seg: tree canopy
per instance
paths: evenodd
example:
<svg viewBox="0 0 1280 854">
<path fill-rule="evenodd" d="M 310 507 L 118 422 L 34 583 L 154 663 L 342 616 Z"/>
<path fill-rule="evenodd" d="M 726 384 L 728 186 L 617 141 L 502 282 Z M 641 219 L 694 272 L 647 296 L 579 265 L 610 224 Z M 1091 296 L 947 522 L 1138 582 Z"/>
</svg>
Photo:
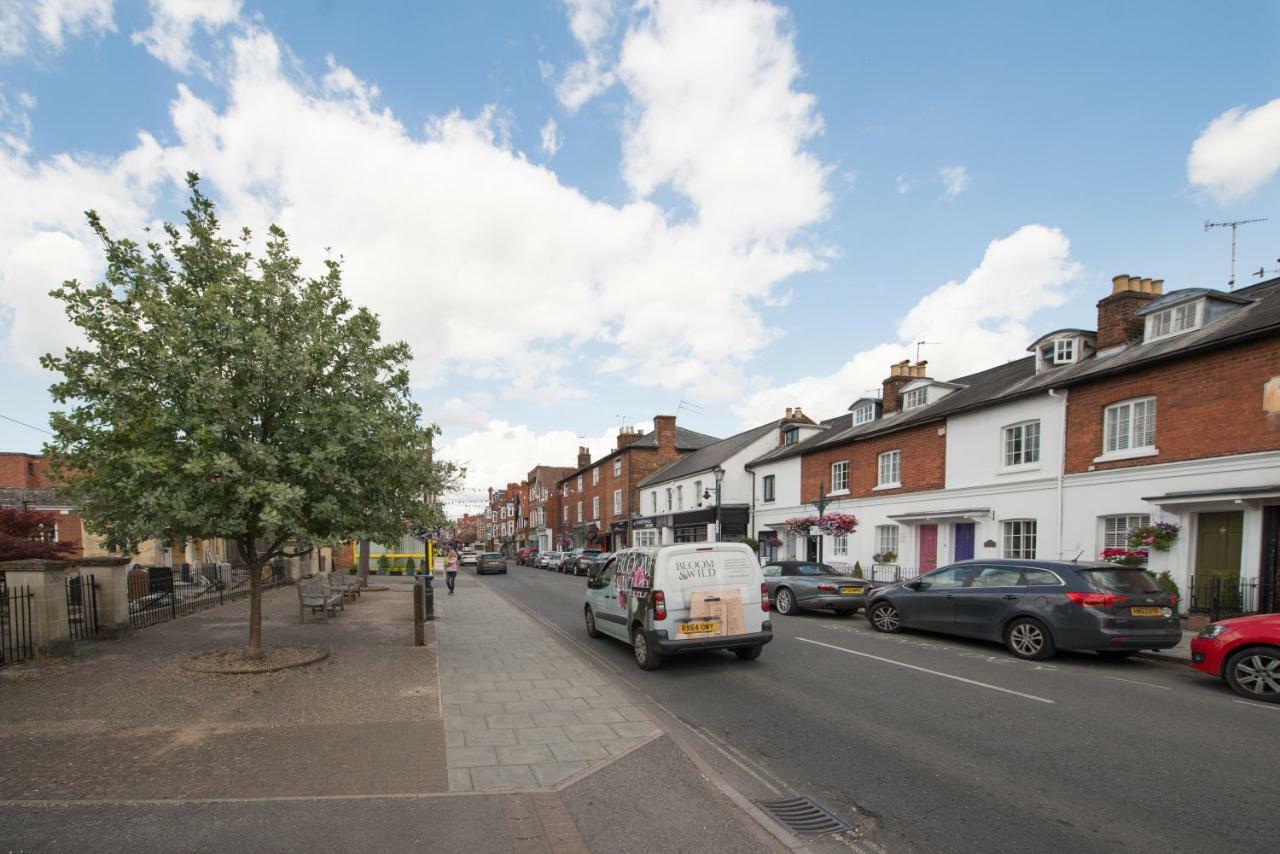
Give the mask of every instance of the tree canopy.
<svg viewBox="0 0 1280 854">
<path fill-rule="evenodd" d="M 259 258 L 247 229 L 236 240 L 224 236 L 212 202 L 200 192 L 198 176 L 190 173 L 190 203 L 181 226 L 165 224 L 162 239 L 142 244 L 112 237 L 95 212 L 86 213 L 106 252 L 106 281 L 91 287 L 70 279 L 52 293 L 84 336 L 85 343 L 42 358 L 45 367 L 60 374 L 50 393 L 68 410 L 52 414 L 54 437 L 45 447 L 52 466 L 90 529 L 102 535 L 109 546 L 129 550 L 145 539 L 227 538 L 237 543 L 245 560 L 255 569 L 306 544 L 366 538 L 395 541 L 407 523 L 433 520 L 439 511 L 433 499 L 449 487 L 456 471 L 431 456 L 436 427 L 421 424 L 421 410 L 410 397 L 407 343 L 381 343 L 378 317 L 343 296 L 341 260 L 325 257 L 320 275 L 305 276 L 283 230 L 272 225 Z"/>
</svg>

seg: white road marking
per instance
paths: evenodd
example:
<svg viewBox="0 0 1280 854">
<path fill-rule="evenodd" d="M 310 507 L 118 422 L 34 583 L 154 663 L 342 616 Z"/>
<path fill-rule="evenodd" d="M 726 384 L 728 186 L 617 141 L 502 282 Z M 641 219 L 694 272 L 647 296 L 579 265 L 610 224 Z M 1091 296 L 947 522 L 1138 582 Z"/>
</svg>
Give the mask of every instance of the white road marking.
<svg viewBox="0 0 1280 854">
<path fill-rule="evenodd" d="M 823 647 L 918 671 L 948 679 L 1047 704 L 1055 704 L 1053 700 L 1024 693 L 978 681 L 929 669 L 903 662 L 841 647 L 797 636 L 796 640 Z"/>
<path fill-rule="evenodd" d="M 1131 684 L 1140 685 L 1165 690 L 1174 690 L 1170 687 L 1134 680 L 1111 676 L 1104 676 L 1104 678 L 1115 681 L 1125 682 Z"/>
<path fill-rule="evenodd" d="M 1275 711 L 1280 711 L 1280 705 L 1269 705 L 1242 700 L 1236 699 L 1233 702 L 1248 706 Z"/>
</svg>

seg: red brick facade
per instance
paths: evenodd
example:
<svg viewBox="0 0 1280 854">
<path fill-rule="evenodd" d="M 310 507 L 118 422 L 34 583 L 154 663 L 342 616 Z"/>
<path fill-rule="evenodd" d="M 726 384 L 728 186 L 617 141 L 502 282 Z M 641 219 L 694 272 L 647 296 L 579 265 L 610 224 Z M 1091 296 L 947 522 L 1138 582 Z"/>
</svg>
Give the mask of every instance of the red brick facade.
<svg viewBox="0 0 1280 854">
<path fill-rule="evenodd" d="M 943 422 L 930 422 L 887 434 L 827 448 L 801 456 L 801 500 L 806 503 L 817 501 L 820 483 L 829 493 L 831 489 L 831 467 L 835 462 L 849 460 L 849 497 L 862 498 L 878 495 L 892 496 L 907 492 L 941 489 L 945 484 L 945 434 L 939 434 Z M 900 466 L 900 489 L 875 490 L 878 479 L 878 458 L 881 453 L 895 449 L 901 451 Z"/>
<path fill-rule="evenodd" d="M 1116 377 L 1071 387 L 1068 396 L 1066 473 L 1157 464 L 1184 460 L 1280 449 L 1280 416 L 1263 411 L 1263 384 L 1280 373 L 1280 341 L 1271 339 L 1226 349 L 1216 349 L 1203 354 L 1124 373 Z M 1094 459 L 1103 453 L 1104 409 L 1111 404 L 1147 396 L 1156 396 L 1155 456 L 1095 464 Z"/>
<path fill-rule="evenodd" d="M 47 512 L 54 515 L 57 526 L 57 538 L 72 545 L 72 556 L 81 556 L 84 552 L 84 536 L 82 520 L 75 514 L 63 512 L 71 507 L 65 500 L 55 497 L 52 491 L 54 485 L 49 476 L 49 462 L 44 456 L 22 453 L 2 453 L 0 457 L 0 506 Z"/>
</svg>

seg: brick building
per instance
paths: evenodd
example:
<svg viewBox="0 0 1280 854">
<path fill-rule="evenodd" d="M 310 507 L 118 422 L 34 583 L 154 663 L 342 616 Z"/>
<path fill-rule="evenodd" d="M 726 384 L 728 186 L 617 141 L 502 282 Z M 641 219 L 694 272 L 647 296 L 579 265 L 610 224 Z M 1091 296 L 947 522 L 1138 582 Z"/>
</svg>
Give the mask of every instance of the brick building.
<svg viewBox="0 0 1280 854">
<path fill-rule="evenodd" d="M 556 531 L 560 525 L 561 515 L 561 480 L 575 471 L 574 467 L 559 467 L 539 465 L 531 469 L 527 476 L 528 491 L 527 536 L 522 542 L 541 551 L 551 550 L 557 541 Z"/>
<path fill-rule="evenodd" d="M 74 547 L 71 556 L 79 557 L 85 555 L 85 536 L 82 521 L 73 511 L 71 504 L 55 495 L 54 484 L 49 477 L 49 462 L 44 456 L 17 452 L 0 453 L 0 507 L 25 511 L 36 511 L 52 514 L 55 518 L 53 529 L 44 533 L 50 541 L 66 541 Z M 99 552 L 90 537 L 89 553 Z"/>
<path fill-rule="evenodd" d="M 591 546 L 612 551 L 632 543 L 632 516 L 640 513 L 637 485 L 641 481 L 678 457 L 717 442 L 716 438 L 677 426 L 675 416 L 654 416 L 654 430 L 643 434 L 625 426 L 618 434 L 616 448 L 598 461 L 592 462 L 588 448 L 580 448 L 577 466 L 558 481 L 561 505 L 560 546 Z"/>
</svg>

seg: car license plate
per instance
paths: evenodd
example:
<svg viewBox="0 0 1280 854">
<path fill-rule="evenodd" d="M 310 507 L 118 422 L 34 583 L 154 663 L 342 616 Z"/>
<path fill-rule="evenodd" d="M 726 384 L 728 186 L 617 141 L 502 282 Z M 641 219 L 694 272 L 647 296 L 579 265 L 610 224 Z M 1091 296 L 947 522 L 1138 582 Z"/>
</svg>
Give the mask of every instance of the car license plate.
<svg viewBox="0 0 1280 854">
<path fill-rule="evenodd" d="M 840 587 L 841 594 L 848 595 L 857 595 L 863 593 L 863 588 L 855 586 Z"/>
<path fill-rule="evenodd" d="M 714 633 L 717 629 L 718 625 L 717 621 L 711 620 L 706 620 L 702 621 L 693 621 L 682 623 L 678 626 L 678 634 L 682 635 L 705 634 Z"/>
<path fill-rule="evenodd" d="M 1162 616 L 1162 609 L 1159 607 L 1131 607 L 1131 616 Z"/>
</svg>

